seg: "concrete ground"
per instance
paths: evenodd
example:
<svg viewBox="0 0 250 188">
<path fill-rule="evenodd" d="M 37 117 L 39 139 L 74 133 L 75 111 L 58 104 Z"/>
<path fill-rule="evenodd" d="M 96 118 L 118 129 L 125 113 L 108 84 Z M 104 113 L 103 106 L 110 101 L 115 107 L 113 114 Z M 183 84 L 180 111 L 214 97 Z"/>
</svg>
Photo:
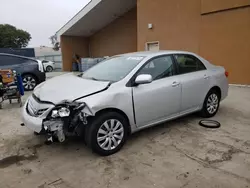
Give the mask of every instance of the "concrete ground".
<svg viewBox="0 0 250 188">
<path fill-rule="evenodd" d="M 246 88 L 230 87 L 229 97 L 221 103 L 221 107 L 218 113 L 213 119 L 217 120 L 223 125 L 218 129 L 207 129 L 198 125 L 200 118 L 194 115 L 192 115 L 173 121 L 142 131 L 131 136 L 121 151 L 109 157 L 101 157 L 94 154 L 79 141 L 75 140 L 70 140 L 65 143 L 58 143 L 48 146 L 43 144 L 45 138 L 38 136 L 34 136 L 32 131 L 20 126 L 20 109 L 17 104 L 10 105 L 6 103 L 3 110 L 0 110 L 0 188 L 92 188 L 130 187 L 149 188 L 155 187 L 160 188 L 166 187 L 173 188 L 184 188 L 206 187 L 227 188 L 231 187 L 236 188 L 245 188 L 250 187 L 250 88 Z"/>
</svg>

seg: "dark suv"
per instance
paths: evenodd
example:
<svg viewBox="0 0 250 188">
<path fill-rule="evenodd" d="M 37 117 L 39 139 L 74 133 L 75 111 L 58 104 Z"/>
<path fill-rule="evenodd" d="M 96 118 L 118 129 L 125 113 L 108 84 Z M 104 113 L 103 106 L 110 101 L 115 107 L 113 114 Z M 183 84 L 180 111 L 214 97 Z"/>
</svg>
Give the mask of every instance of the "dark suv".
<svg viewBox="0 0 250 188">
<path fill-rule="evenodd" d="M 0 69 L 9 69 L 14 70 L 18 73 L 22 75 L 24 88 L 27 91 L 33 90 L 36 86 L 37 85 L 42 82 L 45 81 L 46 77 L 43 66 L 41 61 L 34 59 L 26 57 L 14 55 L 10 54 L 0 53 Z"/>
</svg>

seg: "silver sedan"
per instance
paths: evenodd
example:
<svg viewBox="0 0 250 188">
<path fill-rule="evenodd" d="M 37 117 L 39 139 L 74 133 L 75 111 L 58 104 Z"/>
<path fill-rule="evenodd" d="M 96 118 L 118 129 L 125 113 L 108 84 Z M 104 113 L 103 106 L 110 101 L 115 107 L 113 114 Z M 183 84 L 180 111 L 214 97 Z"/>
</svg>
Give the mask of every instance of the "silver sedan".
<svg viewBox="0 0 250 188">
<path fill-rule="evenodd" d="M 193 53 L 180 51 L 162 51 L 158 52 L 141 52 L 119 55 L 110 58 L 98 64 L 87 71 L 79 75 L 71 73 L 50 79 L 36 87 L 33 94 L 27 100 L 22 112 L 23 120 L 24 124 L 37 133 L 43 133 L 48 135 L 48 141 L 52 142 L 55 138 L 62 142 L 70 135 L 76 135 L 84 137 L 87 144 L 93 151 L 101 155 L 110 155 L 120 150 L 130 134 L 145 128 L 152 126 L 195 112 L 200 112 L 201 117 L 212 117 L 217 113 L 220 103 L 228 94 L 228 83 L 227 78 L 228 74 L 223 67 L 213 65 L 201 57 Z"/>
</svg>

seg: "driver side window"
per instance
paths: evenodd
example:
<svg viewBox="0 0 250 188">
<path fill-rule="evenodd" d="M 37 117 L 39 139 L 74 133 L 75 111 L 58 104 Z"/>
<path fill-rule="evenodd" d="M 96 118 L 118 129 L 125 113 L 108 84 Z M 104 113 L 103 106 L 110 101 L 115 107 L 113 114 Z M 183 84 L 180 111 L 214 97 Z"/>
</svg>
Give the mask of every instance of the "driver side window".
<svg viewBox="0 0 250 188">
<path fill-rule="evenodd" d="M 162 57 L 155 58 L 147 63 L 148 64 L 145 64 L 143 68 L 139 71 L 138 75 L 143 74 L 150 74 L 154 80 L 165 78 L 171 76 L 173 76 L 175 73 L 174 63 L 172 57 L 170 56 L 160 56 Z"/>
</svg>

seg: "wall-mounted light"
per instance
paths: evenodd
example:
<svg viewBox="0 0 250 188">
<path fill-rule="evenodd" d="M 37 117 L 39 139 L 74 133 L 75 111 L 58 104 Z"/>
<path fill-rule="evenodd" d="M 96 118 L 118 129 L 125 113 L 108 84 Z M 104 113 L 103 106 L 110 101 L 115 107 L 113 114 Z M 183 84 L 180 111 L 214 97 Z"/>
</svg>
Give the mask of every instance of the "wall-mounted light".
<svg viewBox="0 0 250 188">
<path fill-rule="evenodd" d="M 148 24 L 148 29 L 152 29 L 153 28 L 153 24 L 151 23 Z"/>
</svg>

